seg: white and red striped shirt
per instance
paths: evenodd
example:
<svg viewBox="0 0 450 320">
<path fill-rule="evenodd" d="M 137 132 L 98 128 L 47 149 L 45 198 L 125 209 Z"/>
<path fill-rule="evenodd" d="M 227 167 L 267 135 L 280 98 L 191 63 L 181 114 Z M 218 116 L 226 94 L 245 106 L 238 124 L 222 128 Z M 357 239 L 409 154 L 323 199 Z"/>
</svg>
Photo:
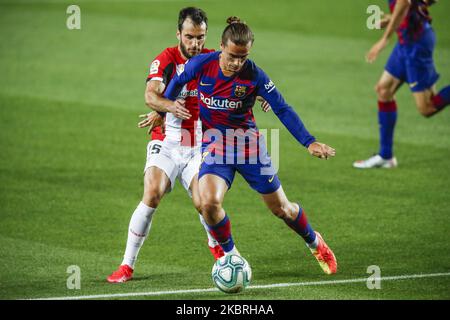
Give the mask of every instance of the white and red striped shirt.
<svg viewBox="0 0 450 320">
<path fill-rule="evenodd" d="M 152 140 L 160 140 L 169 139 L 178 143 L 183 146 L 196 146 L 201 145 L 202 135 L 202 127 L 199 118 L 199 111 L 197 81 L 194 79 L 186 84 L 183 88 L 178 97 L 185 100 L 185 106 L 189 111 L 192 116 L 187 120 L 183 120 L 176 117 L 170 113 L 166 113 L 165 126 L 165 134 L 162 133 L 160 127 L 155 128 L 152 132 Z M 153 80 L 162 81 L 167 88 L 169 83 L 176 74 L 181 74 L 184 70 L 184 65 L 187 60 L 183 58 L 178 47 L 167 48 L 154 59 L 150 67 L 147 81 Z M 212 52 L 215 50 L 203 49 L 201 53 L 207 53 Z"/>
</svg>

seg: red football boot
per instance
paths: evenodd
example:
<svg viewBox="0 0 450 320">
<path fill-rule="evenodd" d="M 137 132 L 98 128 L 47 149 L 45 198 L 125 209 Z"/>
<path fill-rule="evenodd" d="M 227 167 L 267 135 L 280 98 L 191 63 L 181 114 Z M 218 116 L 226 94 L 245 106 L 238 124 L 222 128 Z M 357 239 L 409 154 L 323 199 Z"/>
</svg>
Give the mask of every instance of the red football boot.
<svg viewBox="0 0 450 320">
<path fill-rule="evenodd" d="M 318 237 L 319 241 L 318 245 L 316 249 L 310 249 L 313 255 L 314 255 L 323 271 L 327 274 L 331 275 L 337 272 L 337 262 L 334 254 L 325 242 L 322 237 L 318 232 L 315 232 L 317 237 Z"/>
<path fill-rule="evenodd" d="M 108 275 L 107 281 L 111 283 L 122 283 L 131 280 L 133 275 L 133 269 L 129 266 L 125 264 L 126 265 L 121 265 L 118 269 L 109 276 Z"/>
</svg>

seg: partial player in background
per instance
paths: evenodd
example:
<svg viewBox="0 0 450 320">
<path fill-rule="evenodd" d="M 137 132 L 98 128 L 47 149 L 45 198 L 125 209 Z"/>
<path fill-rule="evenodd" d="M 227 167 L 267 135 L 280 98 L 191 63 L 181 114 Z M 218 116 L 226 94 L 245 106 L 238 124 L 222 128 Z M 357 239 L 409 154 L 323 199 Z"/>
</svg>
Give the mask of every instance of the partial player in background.
<svg viewBox="0 0 450 320">
<path fill-rule="evenodd" d="M 216 241 L 211 235 L 200 213 L 200 207 L 197 184 L 197 175 L 201 157 L 199 151 L 201 139 L 201 130 L 198 118 L 198 107 L 196 83 L 193 81 L 185 86 L 180 95 L 185 99 L 184 106 L 179 105 L 173 109 L 162 109 L 168 112 L 164 130 L 158 126 L 164 122 L 157 113 L 147 115 L 145 119 L 139 123 L 140 127 L 151 126 L 152 139 L 147 146 L 147 160 L 144 171 L 144 192 L 142 200 L 132 215 L 129 226 L 128 237 L 124 258 L 117 271 L 113 272 L 107 279 L 110 283 L 125 282 L 132 278 L 135 263 L 140 249 L 149 233 L 153 216 L 163 196 L 174 188 L 177 177 L 190 196 L 208 235 L 208 245 L 215 259 L 223 256 L 223 251 Z M 166 49 L 153 60 L 149 72 L 145 94 L 145 100 L 148 107 L 158 108 L 165 88 L 175 75 L 183 71 L 184 63 L 190 58 L 201 53 L 206 53 L 212 51 L 204 48 L 207 31 L 207 17 L 205 12 L 197 8 L 189 7 L 181 10 L 179 14 L 177 37 L 179 41 L 177 46 Z M 189 119 L 183 120 L 175 116 L 189 112 L 194 116 Z M 189 138 L 182 133 L 189 132 Z"/>
<path fill-rule="evenodd" d="M 314 156 L 324 159 L 335 156 L 335 150 L 327 145 L 320 143 L 309 133 L 296 113 L 286 102 L 268 76 L 248 58 L 254 39 L 253 33 L 248 26 L 235 17 L 231 17 L 227 20 L 229 24 L 222 33 L 221 51 L 197 56 L 189 60 L 183 73 L 176 76 L 169 85 L 164 96 L 168 98 L 168 106 L 175 108 L 179 102 L 177 98 L 184 85 L 195 79 L 197 80 L 200 99 L 200 117 L 204 130 L 202 148 L 203 158 L 199 173 L 199 190 L 201 202 L 201 210 L 212 234 L 222 247 L 226 254 L 239 254 L 235 246 L 231 232 L 231 222 L 222 206 L 226 192 L 231 188 L 236 171 L 240 173 L 250 186 L 259 193 L 270 211 L 302 237 L 326 274 L 334 274 L 337 270 L 336 258 L 319 233 L 313 230 L 306 217 L 305 210 L 297 203 L 291 202 L 285 194 L 255 122 L 253 108 L 257 96 L 264 98 L 271 106 L 275 114 L 295 138 Z M 235 146 L 235 139 L 244 142 Z"/>
<path fill-rule="evenodd" d="M 397 160 L 394 156 L 393 147 L 394 130 L 397 119 L 397 106 L 395 98 L 395 93 L 405 81 L 412 92 L 419 112 L 425 117 L 431 117 L 450 104 L 450 85 L 437 92 L 435 86 L 439 76 L 434 66 L 433 55 L 435 44 L 435 34 L 431 26 L 431 18 L 427 8 L 436 1 L 414 0 L 389 0 L 389 6 L 392 14 L 383 18 L 381 26 L 386 28 L 382 38 L 371 48 L 366 57 L 369 63 L 374 62 L 382 50 L 386 47 L 391 36 L 397 31 L 398 41 L 388 60 L 383 73 L 375 88 L 377 93 L 378 101 L 378 115 L 380 142 L 380 148 L 377 154 L 367 159 L 354 162 L 353 167 L 358 168 L 393 168 L 397 166 Z"/>
</svg>

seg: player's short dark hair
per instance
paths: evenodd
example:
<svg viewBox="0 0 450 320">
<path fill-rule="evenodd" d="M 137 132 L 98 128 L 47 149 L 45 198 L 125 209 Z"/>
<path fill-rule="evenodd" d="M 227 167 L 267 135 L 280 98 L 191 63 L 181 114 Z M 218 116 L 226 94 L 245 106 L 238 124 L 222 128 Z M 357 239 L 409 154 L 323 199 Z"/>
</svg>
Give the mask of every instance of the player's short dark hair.
<svg viewBox="0 0 450 320">
<path fill-rule="evenodd" d="M 200 25 L 204 22 L 207 28 L 208 24 L 208 19 L 206 14 L 202 9 L 194 7 L 187 7 L 182 9 L 179 13 L 178 25 L 178 29 L 181 33 L 182 29 L 182 26 L 184 22 L 187 18 L 189 18 L 193 21 L 194 25 Z"/>
<path fill-rule="evenodd" d="M 235 44 L 241 46 L 246 46 L 250 41 L 252 45 L 254 41 L 254 35 L 248 25 L 238 17 L 232 16 L 227 19 L 227 23 L 228 25 L 223 32 L 222 37 L 222 43 L 226 46 L 228 39 Z"/>
</svg>

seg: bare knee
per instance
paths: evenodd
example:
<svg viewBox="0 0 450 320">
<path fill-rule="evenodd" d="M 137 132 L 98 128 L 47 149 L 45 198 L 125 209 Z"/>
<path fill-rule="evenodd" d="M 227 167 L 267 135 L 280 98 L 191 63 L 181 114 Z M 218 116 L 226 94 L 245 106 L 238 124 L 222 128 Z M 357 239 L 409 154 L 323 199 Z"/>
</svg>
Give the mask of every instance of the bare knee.
<svg viewBox="0 0 450 320">
<path fill-rule="evenodd" d="M 161 200 L 164 195 L 164 190 L 162 190 L 158 186 L 151 183 L 150 184 L 146 186 L 144 192 L 142 202 L 148 206 L 153 208 L 157 208 Z"/>
<path fill-rule="evenodd" d="M 426 118 L 428 118 L 435 114 L 437 110 L 436 109 L 431 103 L 423 102 L 422 103 L 418 103 L 417 105 L 419 113 Z"/>
<path fill-rule="evenodd" d="M 381 82 L 380 82 L 376 84 L 375 89 L 375 90 L 377 94 L 378 100 L 386 102 L 386 101 L 390 101 L 393 99 L 394 95 L 394 94 L 389 86 L 386 85 Z"/>
<path fill-rule="evenodd" d="M 202 200 L 200 204 L 200 212 L 206 217 L 211 217 L 217 215 L 220 211 L 222 207 L 220 202 L 215 199 L 202 199 Z"/>
<path fill-rule="evenodd" d="M 144 191 L 142 201 L 145 204 L 156 209 L 167 190 L 168 191 L 171 185 L 171 183 L 166 173 L 160 169 L 152 166 L 146 170 L 144 177 Z"/>
<path fill-rule="evenodd" d="M 216 225 L 222 221 L 225 216 L 225 213 L 222 208 L 222 204 L 218 201 L 210 200 L 208 201 L 202 200 L 201 207 L 200 206 L 201 212 L 201 213 L 206 223 L 211 226 Z"/>
</svg>

